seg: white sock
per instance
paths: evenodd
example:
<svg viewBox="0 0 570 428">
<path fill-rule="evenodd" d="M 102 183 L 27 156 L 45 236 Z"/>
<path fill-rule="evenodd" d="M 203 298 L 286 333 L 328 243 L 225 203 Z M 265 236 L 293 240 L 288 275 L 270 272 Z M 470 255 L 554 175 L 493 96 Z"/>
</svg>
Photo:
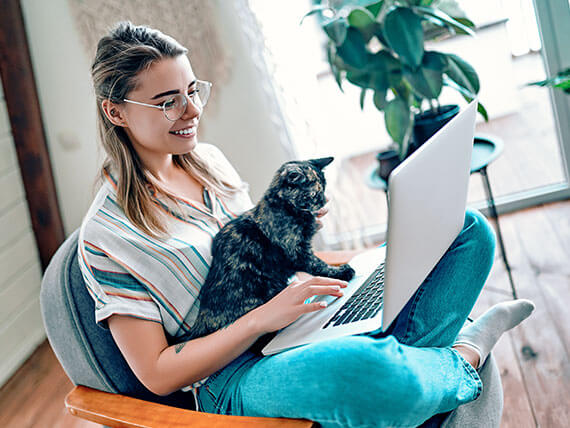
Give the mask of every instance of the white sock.
<svg viewBox="0 0 570 428">
<path fill-rule="evenodd" d="M 491 350 L 497 342 L 502 334 L 518 325 L 531 314 L 536 306 L 529 300 L 521 299 L 505 302 L 494 305 L 472 323 L 461 330 L 458 335 L 456 340 L 455 345 L 465 345 L 475 350 L 479 355 L 479 363 L 477 368 L 480 368 L 484 363 Z"/>
</svg>

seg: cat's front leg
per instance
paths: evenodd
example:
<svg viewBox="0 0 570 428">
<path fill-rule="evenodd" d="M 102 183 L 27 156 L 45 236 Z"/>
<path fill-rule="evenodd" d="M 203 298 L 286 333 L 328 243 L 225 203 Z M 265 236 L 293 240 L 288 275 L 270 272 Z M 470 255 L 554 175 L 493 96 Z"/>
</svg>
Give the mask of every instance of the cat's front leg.
<svg viewBox="0 0 570 428">
<path fill-rule="evenodd" d="M 346 281 L 350 280 L 354 277 L 355 273 L 352 267 L 347 264 L 345 264 L 338 266 L 331 266 L 326 263 L 315 255 L 312 254 L 305 258 L 305 268 L 302 270 L 314 276 L 322 276 L 339 279 Z"/>
</svg>

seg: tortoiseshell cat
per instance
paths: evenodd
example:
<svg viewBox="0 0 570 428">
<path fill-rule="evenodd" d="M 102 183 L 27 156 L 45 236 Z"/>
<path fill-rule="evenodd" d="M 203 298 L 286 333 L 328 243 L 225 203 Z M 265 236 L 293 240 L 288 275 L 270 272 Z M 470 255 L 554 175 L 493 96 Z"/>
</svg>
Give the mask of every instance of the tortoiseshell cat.
<svg viewBox="0 0 570 428">
<path fill-rule="evenodd" d="M 225 225 L 214 238 L 212 249 L 213 258 L 209 272 L 199 294 L 200 307 L 198 316 L 187 339 L 199 337 L 209 334 L 233 322 L 247 312 L 267 302 L 287 286 L 288 279 L 297 272 L 306 272 L 315 276 L 323 276 L 349 280 L 354 276 L 354 270 L 347 264 L 337 267 L 331 267 L 313 254 L 311 241 L 317 231 L 316 212 L 325 205 L 325 179 L 322 169 L 333 161 L 332 157 L 303 161 L 293 161 L 283 164 L 278 170 L 265 194 L 256 206 Z"/>
</svg>

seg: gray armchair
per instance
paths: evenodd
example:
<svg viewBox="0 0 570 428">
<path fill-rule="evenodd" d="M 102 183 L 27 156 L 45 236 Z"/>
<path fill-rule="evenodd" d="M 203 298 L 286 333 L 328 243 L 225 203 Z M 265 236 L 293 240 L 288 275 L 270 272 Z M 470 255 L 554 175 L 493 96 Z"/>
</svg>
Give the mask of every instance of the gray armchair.
<svg viewBox="0 0 570 428">
<path fill-rule="evenodd" d="M 43 318 L 49 342 L 67 375 L 76 386 L 66 398 L 66 405 L 71 413 L 82 418 L 109 426 L 175 426 L 213 427 L 218 426 L 301 427 L 307 428 L 319 425 L 310 421 L 301 419 L 270 418 L 215 415 L 196 411 L 194 399 L 191 393 L 177 392 L 165 397 L 154 395 L 140 383 L 120 353 L 109 331 L 97 326 L 94 319 L 94 304 L 86 289 L 77 261 L 78 229 L 61 246 L 52 259 L 45 273 L 40 298 Z M 500 377 L 494 360 L 491 355 L 480 373 L 484 386 L 482 394 L 476 401 L 464 405 L 447 415 L 437 415 L 421 426 L 428 427 L 499 427 L 502 410 L 503 398 Z"/>
</svg>

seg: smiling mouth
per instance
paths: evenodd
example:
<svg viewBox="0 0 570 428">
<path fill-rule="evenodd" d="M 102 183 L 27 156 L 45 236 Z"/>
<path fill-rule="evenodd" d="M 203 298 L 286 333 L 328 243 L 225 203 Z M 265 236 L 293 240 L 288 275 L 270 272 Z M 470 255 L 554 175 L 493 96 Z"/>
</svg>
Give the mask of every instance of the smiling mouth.
<svg viewBox="0 0 570 428">
<path fill-rule="evenodd" d="M 181 130 L 175 131 L 170 131 L 169 133 L 173 135 L 180 136 L 186 136 L 186 137 L 195 135 L 196 133 L 196 126 L 192 126 L 192 127 L 185 128 Z"/>
</svg>

